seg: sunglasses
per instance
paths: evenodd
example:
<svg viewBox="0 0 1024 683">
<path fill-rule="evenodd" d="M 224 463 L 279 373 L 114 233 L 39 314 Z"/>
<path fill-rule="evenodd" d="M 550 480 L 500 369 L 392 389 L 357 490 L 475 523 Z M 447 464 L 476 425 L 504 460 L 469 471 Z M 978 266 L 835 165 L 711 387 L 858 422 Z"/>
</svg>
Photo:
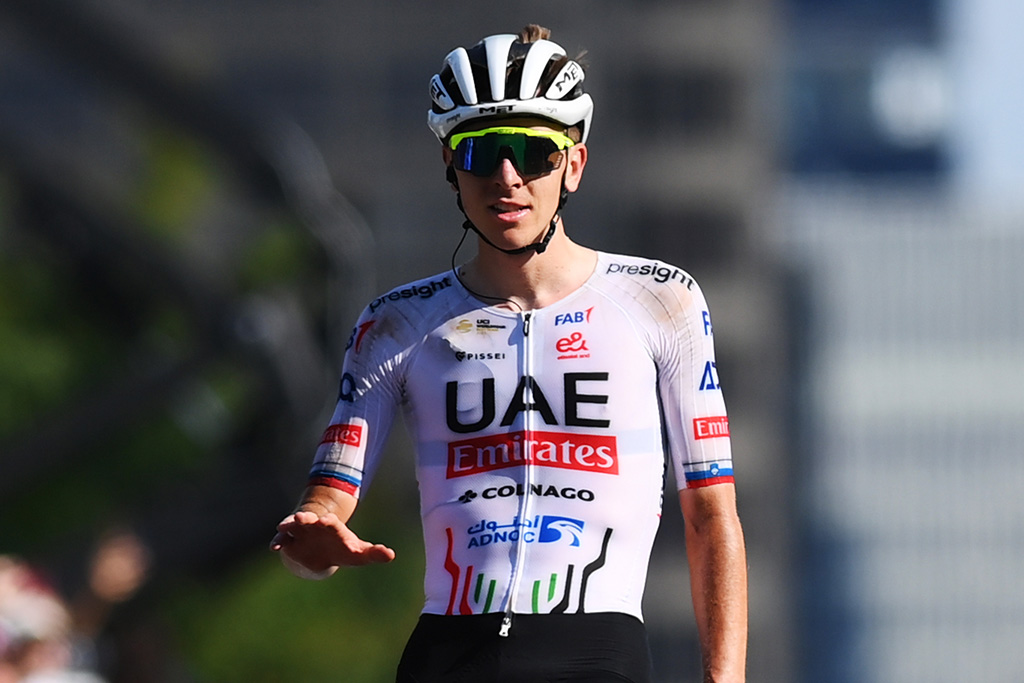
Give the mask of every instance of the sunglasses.
<svg viewBox="0 0 1024 683">
<path fill-rule="evenodd" d="M 509 158 L 519 173 L 525 177 L 542 175 L 557 169 L 561 163 L 561 151 L 576 144 L 572 139 L 562 133 L 536 130 L 529 128 L 505 126 L 454 134 L 448 143 L 453 153 L 452 166 L 457 170 L 467 172 L 479 177 L 491 177 L 502 159 Z"/>
</svg>

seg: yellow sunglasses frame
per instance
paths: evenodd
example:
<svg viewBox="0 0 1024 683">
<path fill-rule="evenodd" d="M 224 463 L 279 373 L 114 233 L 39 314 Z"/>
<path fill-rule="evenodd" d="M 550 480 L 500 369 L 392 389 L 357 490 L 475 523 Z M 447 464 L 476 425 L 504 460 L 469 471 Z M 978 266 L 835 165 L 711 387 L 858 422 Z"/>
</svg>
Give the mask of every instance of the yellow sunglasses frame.
<svg viewBox="0 0 1024 683">
<path fill-rule="evenodd" d="M 531 137 L 545 138 L 554 141 L 560 151 L 573 146 L 577 143 L 564 134 L 553 131 L 539 131 L 531 128 L 508 126 L 498 126 L 479 130 L 453 134 L 449 140 L 449 148 L 454 151 L 461 141 L 468 138 L 481 137 L 490 134 L 500 134 L 504 135 L 515 134 L 521 134 Z"/>
</svg>

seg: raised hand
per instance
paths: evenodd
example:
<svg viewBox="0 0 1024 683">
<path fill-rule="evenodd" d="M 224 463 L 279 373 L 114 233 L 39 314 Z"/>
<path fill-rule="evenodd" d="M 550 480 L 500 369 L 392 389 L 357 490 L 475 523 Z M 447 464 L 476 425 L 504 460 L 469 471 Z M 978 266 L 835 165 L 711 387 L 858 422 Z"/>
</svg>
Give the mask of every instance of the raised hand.
<svg viewBox="0 0 1024 683">
<path fill-rule="evenodd" d="M 325 578 L 340 566 L 357 566 L 390 562 L 395 558 L 394 550 L 381 544 L 373 544 L 361 539 L 333 513 L 329 512 L 322 515 L 300 510 L 286 517 L 277 527 L 277 533 L 271 543 L 270 550 L 282 552 L 282 559 L 291 571 L 305 578 Z"/>
</svg>

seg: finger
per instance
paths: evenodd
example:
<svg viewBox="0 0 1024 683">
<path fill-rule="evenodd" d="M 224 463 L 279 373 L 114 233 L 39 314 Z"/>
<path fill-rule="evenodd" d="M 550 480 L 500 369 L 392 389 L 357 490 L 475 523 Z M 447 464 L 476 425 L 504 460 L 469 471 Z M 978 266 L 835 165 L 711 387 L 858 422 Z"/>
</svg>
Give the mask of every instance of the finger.
<svg viewBox="0 0 1024 683">
<path fill-rule="evenodd" d="M 290 537 L 288 534 L 279 532 L 275 535 L 270 543 L 270 550 L 275 551 L 279 551 L 284 545 Z"/>
<path fill-rule="evenodd" d="M 277 526 L 278 531 L 283 531 L 288 528 L 292 527 L 296 525 L 296 520 L 294 514 L 290 514 L 281 521 Z"/>
<path fill-rule="evenodd" d="M 304 524 L 313 524 L 317 522 L 321 519 L 319 515 L 309 511 L 300 510 L 294 513 L 292 516 L 297 523 Z"/>
<path fill-rule="evenodd" d="M 366 549 L 365 554 L 371 563 L 387 563 L 395 560 L 396 554 L 394 550 L 381 544 L 375 544 Z"/>
</svg>

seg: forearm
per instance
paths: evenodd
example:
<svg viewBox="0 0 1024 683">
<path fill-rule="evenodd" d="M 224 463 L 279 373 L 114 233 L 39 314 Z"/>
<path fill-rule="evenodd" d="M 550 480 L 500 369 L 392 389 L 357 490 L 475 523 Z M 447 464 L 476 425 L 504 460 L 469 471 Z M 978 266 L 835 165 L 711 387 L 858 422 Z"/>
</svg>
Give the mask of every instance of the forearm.
<svg viewBox="0 0 1024 683">
<path fill-rule="evenodd" d="M 295 511 L 307 511 L 322 516 L 331 513 L 335 514 L 342 523 L 347 523 L 351 517 L 357 505 L 357 500 L 354 496 L 328 486 L 312 485 L 305 489 Z"/>
<path fill-rule="evenodd" d="M 747 577 L 745 547 L 741 525 L 733 505 L 700 506 L 691 504 L 689 518 L 686 525 L 686 542 L 690 571 L 691 591 L 701 644 L 705 683 L 737 683 L 745 680 L 746 643 L 747 639 Z"/>
</svg>

